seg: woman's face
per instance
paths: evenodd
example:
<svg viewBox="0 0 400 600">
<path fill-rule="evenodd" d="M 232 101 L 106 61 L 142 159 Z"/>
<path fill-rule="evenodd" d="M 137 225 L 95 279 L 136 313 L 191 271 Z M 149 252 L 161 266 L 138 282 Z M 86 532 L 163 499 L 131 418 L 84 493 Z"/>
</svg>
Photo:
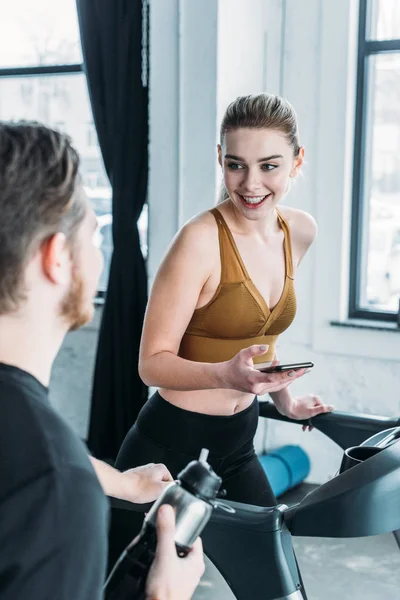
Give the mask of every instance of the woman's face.
<svg viewBox="0 0 400 600">
<path fill-rule="evenodd" d="M 298 157 L 293 157 L 293 148 L 289 143 L 286 136 L 279 131 L 271 129 L 242 128 L 226 132 L 222 146 L 218 146 L 219 162 L 222 168 L 225 185 L 231 200 L 235 206 L 246 218 L 254 220 L 264 217 L 271 211 L 286 193 L 290 178 L 296 176 L 303 161 L 304 151 L 301 147 Z"/>
</svg>

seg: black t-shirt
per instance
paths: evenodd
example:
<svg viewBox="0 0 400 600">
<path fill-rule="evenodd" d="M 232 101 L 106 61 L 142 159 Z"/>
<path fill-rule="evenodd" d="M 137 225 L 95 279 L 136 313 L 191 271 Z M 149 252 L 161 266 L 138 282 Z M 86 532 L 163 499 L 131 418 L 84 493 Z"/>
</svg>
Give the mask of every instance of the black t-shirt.
<svg viewBox="0 0 400 600">
<path fill-rule="evenodd" d="M 0 600 L 100 600 L 106 567 L 108 504 L 90 462 L 84 445 L 65 422 L 50 408 L 47 389 L 31 375 L 17 368 L 0 363 Z"/>
</svg>

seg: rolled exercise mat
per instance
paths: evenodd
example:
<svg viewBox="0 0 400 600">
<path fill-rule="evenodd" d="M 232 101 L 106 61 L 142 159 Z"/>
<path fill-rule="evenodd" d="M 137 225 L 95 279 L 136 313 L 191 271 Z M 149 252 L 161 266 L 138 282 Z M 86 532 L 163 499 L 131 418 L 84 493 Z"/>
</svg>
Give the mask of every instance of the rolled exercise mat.
<svg viewBox="0 0 400 600">
<path fill-rule="evenodd" d="M 266 473 L 275 496 L 279 496 L 300 483 L 309 475 L 310 469 L 310 461 L 308 456 L 304 450 L 298 445 L 286 445 L 268 453 L 268 454 L 259 456 L 260 461 Z"/>
</svg>

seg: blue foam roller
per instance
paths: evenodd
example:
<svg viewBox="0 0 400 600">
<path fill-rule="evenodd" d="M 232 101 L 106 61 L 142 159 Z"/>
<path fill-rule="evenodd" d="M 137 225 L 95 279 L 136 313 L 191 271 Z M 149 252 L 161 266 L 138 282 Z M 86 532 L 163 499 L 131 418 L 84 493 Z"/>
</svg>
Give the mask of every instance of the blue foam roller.
<svg viewBox="0 0 400 600">
<path fill-rule="evenodd" d="M 304 450 L 299 446 L 295 445 L 287 445 L 259 457 L 261 463 L 266 473 L 274 493 L 277 497 L 302 482 L 308 475 L 310 471 L 310 461 L 308 456 Z"/>
</svg>

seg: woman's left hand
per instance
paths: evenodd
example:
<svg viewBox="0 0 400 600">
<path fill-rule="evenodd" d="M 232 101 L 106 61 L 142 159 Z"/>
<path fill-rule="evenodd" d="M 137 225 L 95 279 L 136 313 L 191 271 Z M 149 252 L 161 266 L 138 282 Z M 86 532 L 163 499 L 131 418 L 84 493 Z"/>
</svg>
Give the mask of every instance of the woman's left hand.
<svg viewBox="0 0 400 600">
<path fill-rule="evenodd" d="M 331 405 L 326 405 L 317 395 L 311 394 L 299 397 L 295 397 L 292 399 L 291 414 L 291 418 L 298 420 L 305 420 L 310 419 L 319 414 L 332 412 L 335 408 Z M 306 425 L 303 426 L 303 432 L 307 429 Z M 312 426 L 307 427 L 311 430 Z"/>
</svg>

